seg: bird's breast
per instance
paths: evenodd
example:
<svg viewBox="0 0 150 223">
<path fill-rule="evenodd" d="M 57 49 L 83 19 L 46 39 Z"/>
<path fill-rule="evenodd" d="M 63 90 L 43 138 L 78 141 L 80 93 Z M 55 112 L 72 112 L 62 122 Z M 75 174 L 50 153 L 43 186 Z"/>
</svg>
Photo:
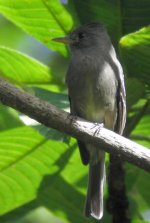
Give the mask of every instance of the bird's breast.
<svg viewBox="0 0 150 223">
<path fill-rule="evenodd" d="M 73 108 L 77 113 L 77 114 L 86 119 L 91 121 L 98 122 L 103 122 L 104 115 L 106 110 L 113 111 L 116 101 L 116 95 L 117 87 L 116 78 L 114 73 L 111 67 L 107 62 L 101 61 L 99 63 L 90 59 L 89 57 L 85 58 L 85 59 L 70 67 L 67 79 L 67 82 L 69 90 L 69 94 L 71 99 L 71 103 L 73 104 Z"/>
</svg>

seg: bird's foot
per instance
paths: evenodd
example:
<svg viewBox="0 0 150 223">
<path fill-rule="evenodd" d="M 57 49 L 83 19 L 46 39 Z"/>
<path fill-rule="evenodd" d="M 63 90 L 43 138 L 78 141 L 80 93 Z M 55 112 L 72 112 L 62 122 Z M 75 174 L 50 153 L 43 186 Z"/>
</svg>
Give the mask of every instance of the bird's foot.
<svg viewBox="0 0 150 223">
<path fill-rule="evenodd" d="M 77 117 L 77 116 L 71 113 L 69 113 L 67 117 L 67 120 L 68 118 L 71 123 L 72 123 L 76 121 Z"/>
<path fill-rule="evenodd" d="M 95 128 L 94 136 L 99 134 L 100 130 L 104 127 L 104 124 L 102 123 L 94 123 L 94 126 L 90 129 L 94 129 Z"/>
</svg>

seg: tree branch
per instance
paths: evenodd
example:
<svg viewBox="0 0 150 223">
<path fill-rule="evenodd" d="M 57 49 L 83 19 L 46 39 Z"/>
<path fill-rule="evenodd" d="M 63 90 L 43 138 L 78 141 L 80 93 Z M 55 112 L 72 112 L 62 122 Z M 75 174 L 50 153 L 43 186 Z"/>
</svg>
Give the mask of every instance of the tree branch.
<svg viewBox="0 0 150 223">
<path fill-rule="evenodd" d="M 119 135 L 109 130 L 102 128 L 97 132 L 95 128 L 93 128 L 94 124 L 86 121 L 82 119 L 76 118 L 72 119 L 67 112 L 63 111 L 48 103 L 19 89 L 8 83 L 4 80 L 0 79 L 0 100 L 3 104 L 11 107 L 25 114 L 43 124 L 48 127 L 50 127 L 66 133 L 70 135 L 83 141 L 89 141 L 97 146 L 101 144 L 101 148 L 110 153 L 114 155 L 119 155 L 125 160 L 147 171 L 150 171 L 150 150 Z"/>
</svg>

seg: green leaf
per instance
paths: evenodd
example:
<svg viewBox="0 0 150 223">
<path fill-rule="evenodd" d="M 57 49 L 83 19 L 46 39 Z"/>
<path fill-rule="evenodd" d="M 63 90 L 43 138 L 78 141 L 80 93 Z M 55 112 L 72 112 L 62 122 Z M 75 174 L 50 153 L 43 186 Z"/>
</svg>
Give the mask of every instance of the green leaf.
<svg viewBox="0 0 150 223">
<path fill-rule="evenodd" d="M 121 51 L 127 70 L 129 76 L 137 78 L 144 83 L 150 86 L 150 62 L 149 64 L 150 58 L 150 27 L 146 27 L 134 33 L 132 33 L 123 37 L 120 42 Z"/>
<path fill-rule="evenodd" d="M 150 128 L 150 115 L 148 114 L 147 114 L 143 116 L 140 121 L 136 127 L 132 132 L 131 139 L 134 139 L 137 143 L 141 144 L 146 147 L 149 148 L 150 148 L 150 130 L 149 132 Z M 150 109 L 147 111 L 150 112 Z"/>
<path fill-rule="evenodd" d="M 131 207 L 130 209 L 134 220 L 133 222 L 145 222 L 146 220 L 144 216 L 144 213 L 149 210 L 149 202 L 150 198 L 149 189 L 150 185 L 149 178 L 149 173 L 145 172 L 145 171 L 134 166 L 130 164 L 128 164 L 126 170 L 128 174 L 127 175 L 127 185 L 128 195 L 130 202 Z M 140 220 L 142 221 L 137 221 Z M 143 221 L 142 220 L 143 218 Z"/>
<path fill-rule="evenodd" d="M 13 128 L 18 127 L 23 125 L 24 124 L 20 121 L 18 113 L 14 110 L 5 106 L 1 105 L 0 106 L 0 131 L 5 130 L 11 128 Z"/>
<path fill-rule="evenodd" d="M 59 52 L 64 55 L 67 55 L 67 51 L 65 46 L 63 44 L 59 44 L 51 41 L 52 38 L 60 36 L 64 36 L 72 27 L 73 25 L 73 21 L 70 14 L 68 13 L 64 7 L 59 1 L 59 0 L 20 0 L 0 0 L 0 11 L 3 15 L 21 28 L 28 33 L 40 41 L 53 50 L 57 50 Z"/>
<path fill-rule="evenodd" d="M 140 134 L 141 133 L 146 136 L 146 135 L 149 136 L 150 136 L 150 130 L 149 132 L 150 128 L 150 115 L 148 114 L 146 115 L 144 115 L 137 127 L 135 129 L 133 133 L 136 134 Z"/>
<path fill-rule="evenodd" d="M 24 34 L 22 30 L 21 30 L 9 21 L 5 19 L 1 14 L 0 16 L 0 24 L 1 30 L 0 41 L 0 45 L 2 45 L 12 48 L 17 47 L 18 43 L 20 43 L 22 38 L 23 38 Z M 10 32 L 11 34 L 11 39 L 10 36 Z"/>
<path fill-rule="evenodd" d="M 76 222 L 73 220 L 78 219 L 79 223 L 86 221 L 82 213 L 84 205 L 85 179 L 81 188 L 79 185 L 75 187 L 76 183 L 85 176 L 87 169 L 81 163 L 78 150 L 75 151 L 76 146 L 74 144 L 74 140 L 70 142 L 70 145 L 52 140 L 47 140 L 30 127 L 23 127 L 1 133 L 0 134 L 0 211 L 1 215 L 7 213 L 1 220 L 7 218 L 12 219 L 15 214 L 15 211 L 11 212 L 10 211 L 20 207 L 20 214 L 22 209 L 21 206 L 25 204 L 23 212 L 31 209 L 31 201 L 35 201 L 35 206 L 39 205 L 43 205 L 48 209 L 58 216 L 60 216 L 68 222 Z M 15 210 L 19 212 L 19 209 Z"/>
<path fill-rule="evenodd" d="M 70 110 L 69 107 L 69 105 L 68 96 L 64 94 L 54 92 L 43 89 L 37 88 L 34 87 L 33 90 L 34 88 L 35 95 L 43 100 L 45 100 L 49 102 L 49 103 L 54 105 L 60 108 L 61 109 L 63 109 L 67 111 Z"/>
<path fill-rule="evenodd" d="M 49 68 L 43 64 L 34 59 L 27 56 L 17 51 L 4 47 L 0 46 L 0 75 L 4 77 L 5 78 L 12 80 L 17 83 L 36 84 L 40 84 L 49 83 L 52 78 L 52 74 L 51 73 L 50 68 Z"/>
<path fill-rule="evenodd" d="M 127 107 L 128 111 L 130 110 L 132 106 L 136 104 L 138 100 L 144 96 L 145 88 L 144 84 L 139 81 L 138 79 L 134 78 L 129 78 L 126 80 L 126 84 L 127 100 Z M 138 91 L 136 90 L 139 89 Z"/>
</svg>

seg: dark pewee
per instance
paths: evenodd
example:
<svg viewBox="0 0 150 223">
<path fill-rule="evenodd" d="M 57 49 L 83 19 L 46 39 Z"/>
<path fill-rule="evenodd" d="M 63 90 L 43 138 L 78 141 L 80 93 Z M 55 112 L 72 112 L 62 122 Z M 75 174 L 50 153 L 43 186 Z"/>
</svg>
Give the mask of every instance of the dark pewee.
<svg viewBox="0 0 150 223">
<path fill-rule="evenodd" d="M 116 53 L 105 28 L 101 23 L 90 23 L 76 29 L 66 37 L 55 38 L 54 40 L 68 44 L 71 51 L 71 58 L 69 68 L 66 77 L 66 81 L 68 88 L 71 112 L 71 114 L 96 123 L 103 123 L 105 127 L 121 134 L 122 134 L 125 125 L 126 115 L 125 89 L 124 84 L 124 77 L 122 68 L 116 56 Z M 80 153 L 83 164 L 89 164 L 89 174 L 87 195 L 85 207 L 85 216 L 92 216 L 97 219 L 101 219 L 103 215 L 103 193 L 105 177 L 105 152 L 101 148 L 100 144 L 98 148 L 89 143 L 78 141 Z"/>
</svg>

